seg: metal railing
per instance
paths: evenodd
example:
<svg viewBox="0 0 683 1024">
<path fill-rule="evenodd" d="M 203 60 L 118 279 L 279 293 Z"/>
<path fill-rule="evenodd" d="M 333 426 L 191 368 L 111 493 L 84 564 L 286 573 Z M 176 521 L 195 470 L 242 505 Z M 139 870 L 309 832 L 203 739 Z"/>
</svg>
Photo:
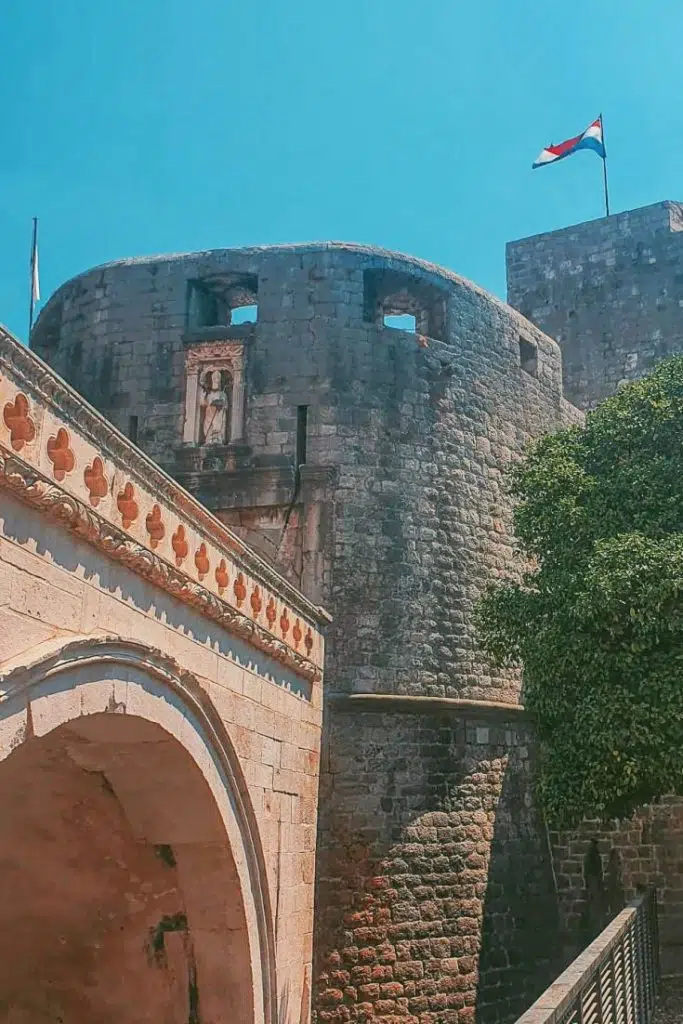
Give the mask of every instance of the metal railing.
<svg viewBox="0 0 683 1024">
<path fill-rule="evenodd" d="M 656 895 L 653 891 L 640 896 L 626 907 L 518 1020 L 517 1024 L 649 1024 L 653 1014 L 659 983 L 658 935 Z"/>
</svg>

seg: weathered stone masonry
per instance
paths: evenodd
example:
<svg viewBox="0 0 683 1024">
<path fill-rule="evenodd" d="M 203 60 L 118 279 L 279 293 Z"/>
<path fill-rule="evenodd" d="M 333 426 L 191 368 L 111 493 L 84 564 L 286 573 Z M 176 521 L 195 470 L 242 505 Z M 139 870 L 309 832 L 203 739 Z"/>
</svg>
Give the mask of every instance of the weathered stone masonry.
<svg viewBox="0 0 683 1024">
<path fill-rule="evenodd" d="M 660 359 L 683 351 L 683 206 L 669 201 L 510 243 L 507 248 L 508 300 L 558 341 L 562 350 L 566 395 L 583 408 L 591 408 L 613 393 L 621 382 L 642 378 Z M 653 885 L 658 889 L 662 970 L 680 972 L 683 959 L 683 879 L 680 851 L 683 808 L 680 801 L 667 800 L 639 811 L 630 821 L 607 824 L 586 821 L 577 832 L 552 837 L 563 931 L 574 946 L 592 938 L 609 914 L 643 887 Z"/>
<path fill-rule="evenodd" d="M 564 935 L 577 946 L 591 940 L 611 916 L 642 891 L 653 887 L 657 890 L 661 965 L 663 974 L 680 974 L 683 961 L 683 866 L 681 862 L 681 843 L 683 839 L 683 799 L 669 795 L 652 805 L 641 808 L 629 820 L 608 822 L 586 821 L 573 833 L 550 833 L 559 899 L 560 920 Z"/>
<path fill-rule="evenodd" d="M 321 1021 L 398 1017 L 405 1020 L 495 1020 L 514 1016 L 552 976 L 557 936 L 554 890 L 546 836 L 530 801 L 530 737 L 519 712 L 472 706 L 470 711 L 379 701 L 375 710 L 360 696 L 332 717 L 322 802 L 327 812 L 326 856 L 320 867 L 317 900 L 318 1016 Z"/>
<path fill-rule="evenodd" d="M 683 206 L 669 201 L 507 244 L 508 301 L 558 342 L 562 351 L 566 396 L 582 409 L 592 407 L 613 393 L 620 382 L 640 378 L 659 360 L 683 349 Z"/>
<path fill-rule="evenodd" d="M 518 674 L 491 670 L 475 648 L 470 612 L 484 584 L 511 566 L 510 513 L 501 476 L 529 438 L 581 418 L 563 398 L 558 346 L 512 310 L 457 276 L 434 266 L 376 249 L 332 244 L 213 252 L 128 262 L 94 270 L 66 284 L 50 299 L 34 331 L 32 345 L 234 530 L 261 550 L 334 617 L 326 647 L 327 694 L 318 843 L 318 1015 L 322 1021 L 401 1017 L 431 1023 L 480 1019 L 504 1019 L 525 1008 L 544 982 L 536 964 L 554 936 L 548 845 L 528 796 L 529 745 L 518 717 Z M 385 314 L 413 314 L 417 333 L 384 326 Z M 236 323 L 241 307 L 258 306 L 256 323 Z"/>
</svg>

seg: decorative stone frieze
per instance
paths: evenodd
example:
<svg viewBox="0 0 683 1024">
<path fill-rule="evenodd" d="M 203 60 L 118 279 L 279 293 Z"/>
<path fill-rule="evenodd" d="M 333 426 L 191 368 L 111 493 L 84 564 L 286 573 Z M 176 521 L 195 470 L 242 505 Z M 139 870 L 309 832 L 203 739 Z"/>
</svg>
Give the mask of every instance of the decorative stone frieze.
<svg viewBox="0 0 683 1024">
<path fill-rule="evenodd" d="M 35 357 L 7 334 L 0 331 L 0 485 L 34 508 L 66 524 L 74 532 L 109 555 L 250 642 L 309 681 L 320 681 L 324 645 L 319 627 L 328 619 L 325 612 L 306 601 L 270 566 L 247 549 L 231 531 L 216 520 L 68 388 Z M 283 613 L 305 622 L 314 642 L 303 654 L 295 638 L 288 639 L 269 617 L 259 615 L 263 601 L 272 603 Z M 246 593 L 257 594 L 259 599 L 245 602 Z M 230 579 L 237 581 L 232 591 L 227 584 Z"/>
</svg>

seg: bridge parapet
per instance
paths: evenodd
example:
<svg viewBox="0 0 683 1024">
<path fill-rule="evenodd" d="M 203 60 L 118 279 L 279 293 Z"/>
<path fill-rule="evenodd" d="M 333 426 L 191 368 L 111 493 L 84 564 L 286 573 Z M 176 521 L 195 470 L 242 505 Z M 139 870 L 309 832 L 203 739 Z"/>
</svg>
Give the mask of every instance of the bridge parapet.
<svg viewBox="0 0 683 1024">
<path fill-rule="evenodd" d="M 96 547 L 271 656 L 313 684 L 321 681 L 324 648 L 321 628 L 329 619 L 325 612 L 309 602 L 277 572 L 124 437 L 47 366 L 0 327 L 0 485 L 12 489 L 20 500 L 50 514 Z M 311 702 L 319 707 L 319 692 Z"/>
</svg>

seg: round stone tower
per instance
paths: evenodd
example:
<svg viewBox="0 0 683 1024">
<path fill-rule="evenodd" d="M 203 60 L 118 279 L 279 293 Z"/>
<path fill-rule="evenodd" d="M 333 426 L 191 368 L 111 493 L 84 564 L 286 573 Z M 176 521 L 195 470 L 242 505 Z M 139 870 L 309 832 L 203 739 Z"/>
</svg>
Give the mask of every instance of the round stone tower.
<svg viewBox="0 0 683 1024">
<path fill-rule="evenodd" d="M 436 1022 L 504 1020 L 525 1008 L 547 979 L 542 967 L 552 951 L 555 902 L 546 838 L 529 796 L 529 750 L 516 673 L 492 670 L 475 646 L 472 609 L 485 584 L 511 564 L 510 518 L 502 474 L 530 438 L 576 421 L 580 414 L 563 399 L 559 347 L 517 313 L 469 282 L 434 265 L 374 248 L 328 243 L 218 251 L 121 262 L 89 271 L 58 289 L 43 311 L 32 334 L 31 347 L 205 503 L 332 613 L 326 672 L 326 726 L 319 805 L 315 1003 L 319 1020 L 411 1019 Z"/>
</svg>

